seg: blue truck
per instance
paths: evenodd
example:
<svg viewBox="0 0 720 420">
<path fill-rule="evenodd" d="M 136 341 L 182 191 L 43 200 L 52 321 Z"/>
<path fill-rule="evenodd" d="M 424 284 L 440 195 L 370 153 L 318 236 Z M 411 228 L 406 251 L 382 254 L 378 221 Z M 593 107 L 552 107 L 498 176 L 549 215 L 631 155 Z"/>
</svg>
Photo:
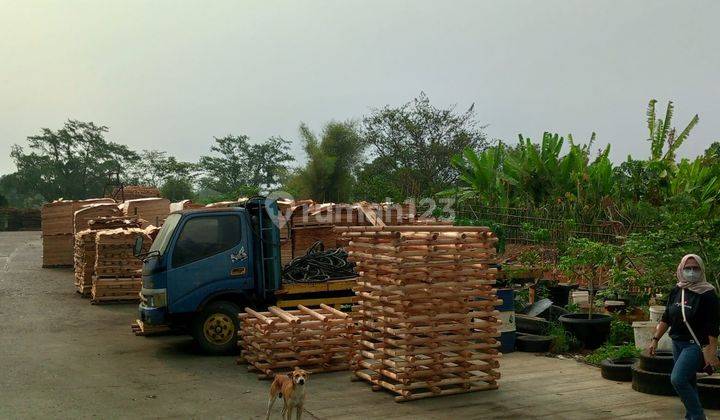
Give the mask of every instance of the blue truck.
<svg viewBox="0 0 720 420">
<path fill-rule="evenodd" d="M 282 284 L 277 203 L 256 196 L 235 207 L 194 209 L 170 213 L 148 251 L 142 254 L 142 236 L 137 239 L 134 248 L 135 255 L 143 259 L 142 286 L 138 323 L 145 328 L 166 327 L 189 331 L 205 352 L 212 354 L 228 354 L 237 351 L 237 338 L 240 326 L 238 315 L 246 306 L 261 310 L 271 305 L 286 306 L 299 303 L 308 304 L 326 303 L 330 304 L 349 303 L 353 280 L 340 280 L 311 285 Z"/>
</svg>

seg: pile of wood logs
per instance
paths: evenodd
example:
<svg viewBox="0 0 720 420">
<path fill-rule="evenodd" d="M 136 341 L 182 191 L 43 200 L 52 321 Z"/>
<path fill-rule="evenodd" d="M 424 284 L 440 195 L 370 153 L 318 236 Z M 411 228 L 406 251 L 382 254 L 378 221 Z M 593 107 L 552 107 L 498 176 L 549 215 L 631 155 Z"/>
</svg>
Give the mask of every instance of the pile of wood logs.
<svg viewBox="0 0 720 420">
<path fill-rule="evenodd" d="M 276 373 L 292 370 L 296 366 L 313 373 L 344 370 L 348 370 L 355 340 L 355 329 L 351 315 L 322 304 L 319 309 L 312 309 L 299 305 L 297 310 L 286 311 L 276 307 L 270 307 L 268 312 L 257 312 L 249 308 L 240 314 L 241 329 L 239 343 L 242 350 L 238 363 L 247 362 L 249 370 L 258 372 L 259 378 L 272 379 Z"/>
<path fill-rule="evenodd" d="M 107 301 L 138 300 L 140 290 L 142 286 L 142 261 L 133 255 L 134 239 L 141 234 L 144 238 L 144 247 L 143 251 L 147 251 L 152 241 L 143 229 L 138 228 L 116 229 L 103 230 L 96 232 L 96 258 L 91 291 L 92 303 Z"/>
<path fill-rule="evenodd" d="M 53 202 L 44 204 L 41 210 L 41 220 L 43 243 L 43 267 L 73 267 L 74 234 L 75 232 L 74 225 L 74 213 L 85 206 L 100 203 L 114 203 L 114 199 L 106 198 L 99 199 L 79 200 L 80 201 L 66 200 L 57 200 Z"/>
<path fill-rule="evenodd" d="M 354 309 L 360 337 L 353 362 L 353 369 L 356 376 L 371 383 L 377 389 L 384 388 L 397 394 L 395 401 L 402 401 L 497 388 L 499 357 L 498 311 L 494 307 L 500 304 L 494 288 L 496 270 L 488 265 L 496 260 L 494 246 L 498 239 L 485 227 L 426 226 L 398 226 L 336 227 L 349 241 L 350 259 L 356 262 L 360 274 L 356 291 L 357 304 Z"/>
<path fill-rule="evenodd" d="M 152 225 L 160 227 L 170 212 L 170 201 L 164 198 L 144 198 L 140 199 L 127 200 L 119 206 L 125 216 L 134 216 L 143 219 L 143 228 Z"/>
</svg>

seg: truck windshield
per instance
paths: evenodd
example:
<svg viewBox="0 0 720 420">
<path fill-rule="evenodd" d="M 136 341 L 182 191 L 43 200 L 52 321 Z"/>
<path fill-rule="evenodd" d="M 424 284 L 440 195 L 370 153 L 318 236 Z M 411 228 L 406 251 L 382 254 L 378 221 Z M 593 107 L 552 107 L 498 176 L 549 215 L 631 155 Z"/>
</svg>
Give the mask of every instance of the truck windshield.
<svg viewBox="0 0 720 420">
<path fill-rule="evenodd" d="M 157 251 L 160 255 L 164 254 L 169 242 L 176 227 L 181 217 L 181 214 L 172 214 L 167 217 L 157 237 L 153 242 L 149 250 L 150 252 Z"/>
</svg>

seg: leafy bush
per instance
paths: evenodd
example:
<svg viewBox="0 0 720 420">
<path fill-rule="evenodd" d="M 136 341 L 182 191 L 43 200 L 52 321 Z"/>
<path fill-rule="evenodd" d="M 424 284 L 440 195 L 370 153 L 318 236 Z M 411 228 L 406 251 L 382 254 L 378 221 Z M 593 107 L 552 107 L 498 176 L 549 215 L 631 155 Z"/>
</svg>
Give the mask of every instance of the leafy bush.
<svg viewBox="0 0 720 420">
<path fill-rule="evenodd" d="M 628 323 L 621 320 L 616 316 L 613 316 L 611 323 L 610 332 L 608 342 L 613 345 L 623 345 L 634 342 L 634 332 L 632 326 Z"/>
<path fill-rule="evenodd" d="M 580 308 L 578 304 L 573 302 L 572 302 L 565 305 L 565 309 L 571 313 L 575 313 L 579 312 Z"/>
<path fill-rule="evenodd" d="M 547 333 L 552 339 L 551 352 L 556 354 L 569 352 L 579 348 L 579 342 L 567 331 L 564 328 L 560 323 L 552 323 Z"/>
<path fill-rule="evenodd" d="M 606 343 L 591 354 L 587 356 L 585 360 L 589 363 L 596 365 L 599 365 L 604 359 L 611 359 L 630 358 L 639 357 L 640 353 L 640 350 L 632 344 L 627 344 L 619 346 L 616 346 L 609 343 Z"/>
</svg>

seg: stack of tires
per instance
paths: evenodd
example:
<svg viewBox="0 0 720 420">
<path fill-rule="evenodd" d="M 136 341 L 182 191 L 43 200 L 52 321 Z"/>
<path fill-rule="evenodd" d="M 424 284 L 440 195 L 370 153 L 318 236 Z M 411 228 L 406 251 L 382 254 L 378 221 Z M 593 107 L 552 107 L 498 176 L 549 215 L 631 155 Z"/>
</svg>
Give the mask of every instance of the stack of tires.
<svg viewBox="0 0 720 420">
<path fill-rule="evenodd" d="M 673 396 L 677 395 L 672 385 L 670 377 L 674 364 L 672 353 L 668 351 L 657 351 L 655 356 L 649 355 L 645 350 L 640 356 L 640 360 L 632 368 L 632 388 L 636 391 L 648 394 L 657 395 Z"/>
<path fill-rule="evenodd" d="M 707 409 L 720 410 L 720 377 L 716 376 L 712 376 L 706 377 L 699 378 L 697 383 L 699 396 L 703 408 Z"/>
<path fill-rule="evenodd" d="M 632 366 L 639 360 L 635 358 L 620 358 L 618 359 L 609 359 L 603 360 L 600 364 L 601 372 L 601 376 L 606 379 L 619 382 L 631 382 L 633 377 L 632 372 Z"/>
</svg>

